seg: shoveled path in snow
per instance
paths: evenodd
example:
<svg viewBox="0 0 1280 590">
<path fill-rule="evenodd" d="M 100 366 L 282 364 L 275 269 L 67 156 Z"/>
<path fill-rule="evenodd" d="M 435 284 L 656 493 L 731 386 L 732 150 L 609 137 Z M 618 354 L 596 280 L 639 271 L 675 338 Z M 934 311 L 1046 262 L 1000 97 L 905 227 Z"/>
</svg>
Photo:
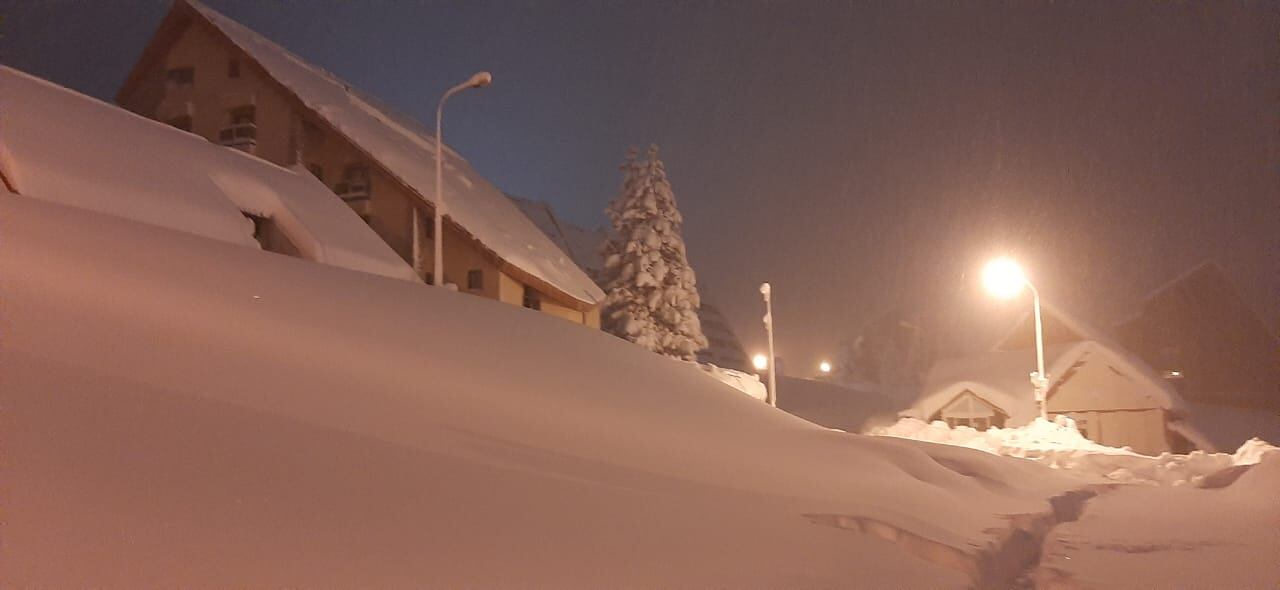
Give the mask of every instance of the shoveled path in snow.
<svg viewBox="0 0 1280 590">
<path fill-rule="evenodd" d="M 1034 573 L 1035 587 L 1043 590 L 1147 588 L 1178 589 L 1280 589 L 1280 453 L 1273 453 L 1252 467 L 1241 468 L 1239 478 L 1214 489 L 1122 485 L 1089 501 L 1078 521 L 1064 523 L 1049 532 L 1038 569 Z"/>
</svg>

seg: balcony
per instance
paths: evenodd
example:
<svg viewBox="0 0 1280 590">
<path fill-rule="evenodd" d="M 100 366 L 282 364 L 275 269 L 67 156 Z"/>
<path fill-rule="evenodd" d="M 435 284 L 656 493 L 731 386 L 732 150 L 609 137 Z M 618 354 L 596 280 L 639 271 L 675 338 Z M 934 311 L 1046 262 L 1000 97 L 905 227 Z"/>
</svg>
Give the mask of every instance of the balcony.
<svg viewBox="0 0 1280 590">
<path fill-rule="evenodd" d="M 256 146 L 256 124 L 251 122 L 232 124 L 221 130 L 218 137 L 218 143 L 221 145 L 243 150 L 251 153 Z"/>
</svg>

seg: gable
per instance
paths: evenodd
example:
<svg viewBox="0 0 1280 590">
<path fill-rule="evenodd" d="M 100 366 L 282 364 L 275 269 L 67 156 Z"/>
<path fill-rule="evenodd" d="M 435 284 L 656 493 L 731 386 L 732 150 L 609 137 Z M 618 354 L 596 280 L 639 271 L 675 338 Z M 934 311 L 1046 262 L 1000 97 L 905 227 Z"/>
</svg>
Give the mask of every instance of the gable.
<svg viewBox="0 0 1280 590">
<path fill-rule="evenodd" d="M 1060 313 L 1047 307 L 1042 307 L 1043 337 L 1045 346 L 1077 342 L 1090 339 L 1088 335 L 1082 333 L 1075 323 L 1064 320 Z M 995 350 L 1008 351 L 1034 349 L 1035 343 L 1034 316 L 1028 313 L 1023 315 L 1015 326 L 997 346 Z"/>
<path fill-rule="evenodd" d="M 992 403 L 982 398 L 969 389 L 965 389 L 961 392 L 950 402 L 942 407 L 937 414 L 944 418 L 950 417 L 961 418 L 984 418 L 1007 417 L 1007 413 Z"/>
<path fill-rule="evenodd" d="M 1050 412 L 1124 410 L 1161 408 L 1160 397 L 1143 378 L 1124 365 L 1102 355 L 1086 353 L 1058 379 L 1048 393 L 1048 408 Z"/>
</svg>

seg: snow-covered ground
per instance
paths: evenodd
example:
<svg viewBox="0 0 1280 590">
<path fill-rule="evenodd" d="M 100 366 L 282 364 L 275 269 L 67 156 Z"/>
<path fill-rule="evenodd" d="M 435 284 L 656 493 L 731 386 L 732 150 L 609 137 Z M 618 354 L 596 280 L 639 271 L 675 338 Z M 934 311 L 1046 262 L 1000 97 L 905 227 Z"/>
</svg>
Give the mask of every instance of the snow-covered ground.
<svg viewBox="0 0 1280 590">
<path fill-rule="evenodd" d="M 1276 446 L 1256 438 L 1245 442 L 1233 453 L 1209 453 L 1194 451 L 1186 455 L 1166 453 L 1154 457 L 1138 454 L 1126 448 L 1115 448 L 1093 442 L 1081 435 L 1070 418 L 1061 415 L 1052 421 L 1038 418 L 1023 427 L 995 428 L 981 431 L 965 426 L 952 428 L 940 420 L 929 423 L 913 418 L 904 418 L 890 426 L 870 429 L 869 434 L 926 441 L 970 448 L 993 454 L 1034 460 L 1054 468 L 1061 469 L 1111 482 L 1199 486 L 1215 474 L 1233 467 L 1257 464 L 1264 454 L 1280 451 Z"/>
<path fill-rule="evenodd" d="M 709 378 L 693 365 L 667 360 L 601 332 L 512 306 L 412 283 L 314 263 L 57 203 L 0 194 L 1 269 L 0 423 L 3 433 L 4 580 L 13 587 L 375 587 L 952 588 L 1002 584 L 1033 563 L 1036 539 L 1081 481 L 1070 473 L 961 448 L 829 431 L 769 407 Z"/>
<path fill-rule="evenodd" d="M 1280 587 L 1280 453 L 1270 453 L 1225 486 L 1211 489 L 1123 486 L 1090 500 L 1079 520 L 1056 527 L 1048 536 L 1041 563 L 1033 575 L 1038 588 L 1092 590 L 1117 588 L 1271 590 Z"/>
</svg>

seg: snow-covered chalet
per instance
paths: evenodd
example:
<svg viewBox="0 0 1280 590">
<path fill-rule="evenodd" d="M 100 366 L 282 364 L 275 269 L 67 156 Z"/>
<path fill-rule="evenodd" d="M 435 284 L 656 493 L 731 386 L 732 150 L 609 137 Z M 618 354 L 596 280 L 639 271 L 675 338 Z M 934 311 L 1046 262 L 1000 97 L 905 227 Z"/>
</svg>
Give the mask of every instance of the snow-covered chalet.
<svg viewBox="0 0 1280 590">
<path fill-rule="evenodd" d="M 1048 376 L 1047 411 L 1051 416 L 1064 415 L 1072 418 L 1083 435 L 1098 443 L 1118 447 L 1127 446 L 1140 453 L 1183 452 L 1197 448 L 1213 451 L 1213 444 L 1188 421 L 1188 408 L 1175 389 L 1139 358 L 1082 321 L 1054 306 L 1044 305 L 1045 364 Z M 1027 425 L 1039 413 L 1028 374 L 1036 367 L 1031 317 L 1029 313 L 989 352 L 936 362 L 926 376 L 921 395 L 905 414 L 929 421 L 942 420 L 953 426 L 966 426 L 978 429 Z"/>
<path fill-rule="evenodd" d="M 193 0 L 176 0 L 116 96 L 117 102 L 128 110 L 285 167 L 303 166 L 355 211 L 402 260 L 419 268 L 423 279 L 432 279 L 432 229 L 435 140 L 418 122 L 395 113 L 326 72 L 236 22 Z M 597 328 L 603 293 L 580 268 L 495 187 L 476 172 L 464 158 L 446 147 L 444 189 L 448 210 L 445 220 L 443 280 L 466 292 L 533 309 Z"/>
</svg>

